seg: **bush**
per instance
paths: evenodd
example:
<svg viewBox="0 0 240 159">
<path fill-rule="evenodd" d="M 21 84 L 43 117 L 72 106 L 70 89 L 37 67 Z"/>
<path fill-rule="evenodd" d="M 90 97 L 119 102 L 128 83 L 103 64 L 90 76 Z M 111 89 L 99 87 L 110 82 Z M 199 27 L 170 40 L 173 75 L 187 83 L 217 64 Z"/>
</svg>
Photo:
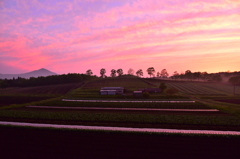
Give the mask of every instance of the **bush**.
<svg viewBox="0 0 240 159">
<path fill-rule="evenodd" d="M 144 92 L 143 95 L 144 98 L 150 98 L 150 94 L 148 92 Z"/>
<path fill-rule="evenodd" d="M 234 76 L 236 77 L 232 77 L 227 81 L 230 83 L 234 85 L 240 85 L 240 76 Z"/>
<path fill-rule="evenodd" d="M 166 90 L 166 93 L 170 95 L 173 95 L 179 92 L 180 91 L 174 88 L 170 88 Z"/>
<path fill-rule="evenodd" d="M 213 81 L 217 82 L 221 82 L 223 80 L 221 76 L 222 75 L 214 75 L 212 78 Z"/>
<path fill-rule="evenodd" d="M 167 85 L 163 82 L 162 82 L 159 87 L 162 91 L 163 92 L 167 89 Z"/>
</svg>

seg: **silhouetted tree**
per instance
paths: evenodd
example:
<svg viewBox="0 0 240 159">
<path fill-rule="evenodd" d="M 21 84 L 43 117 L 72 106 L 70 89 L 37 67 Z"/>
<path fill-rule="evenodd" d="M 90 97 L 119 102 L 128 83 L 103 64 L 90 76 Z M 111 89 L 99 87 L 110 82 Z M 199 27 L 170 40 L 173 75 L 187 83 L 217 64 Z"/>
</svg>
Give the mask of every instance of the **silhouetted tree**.
<svg viewBox="0 0 240 159">
<path fill-rule="evenodd" d="M 118 75 L 119 76 L 123 75 L 123 70 L 122 69 L 118 69 L 117 71 Z"/>
<path fill-rule="evenodd" d="M 240 76 L 237 76 L 229 78 L 228 82 L 234 85 L 240 85 Z"/>
<path fill-rule="evenodd" d="M 201 72 L 194 72 L 193 74 L 193 78 L 196 79 L 198 79 L 199 80 L 201 76 Z"/>
<path fill-rule="evenodd" d="M 154 67 L 149 67 L 147 70 L 147 71 L 150 76 L 151 79 L 151 76 L 154 76 L 155 71 Z"/>
<path fill-rule="evenodd" d="M 139 69 L 136 73 L 137 76 L 140 77 L 138 76 L 143 76 L 143 72 L 142 69 Z"/>
<path fill-rule="evenodd" d="M 86 71 L 86 75 L 87 75 L 91 76 L 93 73 L 91 69 L 90 69 Z"/>
<path fill-rule="evenodd" d="M 160 74 L 162 78 L 167 78 L 169 75 L 166 69 L 164 69 L 160 72 L 162 73 Z"/>
<path fill-rule="evenodd" d="M 217 82 L 221 82 L 223 80 L 221 76 L 222 75 L 217 74 L 219 75 L 214 75 L 212 78 L 213 81 Z"/>
<path fill-rule="evenodd" d="M 240 76 L 237 76 L 229 78 L 228 82 L 232 84 L 234 88 L 233 93 L 235 96 L 236 92 L 235 94 L 236 87 L 235 89 L 236 85 L 240 85 Z"/>
<path fill-rule="evenodd" d="M 128 74 L 130 75 L 133 75 L 135 71 L 131 68 L 128 70 Z"/>
<path fill-rule="evenodd" d="M 102 68 L 100 71 L 100 74 L 102 78 L 105 78 L 106 69 Z"/>
<path fill-rule="evenodd" d="M 159 87 L 162 91 L 163 92 L 167 89 L 167 85 L 163 82 L 162 82 Z"/>
<path fill-rule="evenodd" d="M 116 71 L 117 70 L 113 69 L 111 71 L 111 77 L 116 77 Z"/>
<path fill-rule="evenodd" d="M 201 73 L 201 78 L 205 81 L 208 77 L 208 73 L 206 71 Z"/>
<path fill-rule="evenodd" d="M 174 71 L 172 78 L 174 79 L 178 79 L 180 75 L 179 74 L 177 71 Z"/>
<path fill-rule="evenodd" d="M 190 70 L 186 70 L 185 73 L 185 77 L 189 79 L 192 79 L 192 72 Z"/>
</svg>

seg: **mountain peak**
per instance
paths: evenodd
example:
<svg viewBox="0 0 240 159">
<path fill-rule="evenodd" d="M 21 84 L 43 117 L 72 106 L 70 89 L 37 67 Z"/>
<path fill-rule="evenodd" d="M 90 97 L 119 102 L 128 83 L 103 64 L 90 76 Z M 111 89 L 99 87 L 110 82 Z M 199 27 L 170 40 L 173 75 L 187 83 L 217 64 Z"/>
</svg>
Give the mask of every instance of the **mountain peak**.
<svg viewBox="0 0 240 159">
<path fill-rule="evenodd" d="M 30 72 L 25 73 L 21 74 L 1 74 L 0 78 L 5 79 L 3 78 L 12 79 L 13 77 L 15 78 L 19 77 L 26 78 L 35 77 L 44 76 L 44 77 L 53 75 L 57 75 L 57 74 L 48 70 L 44 68 L 40 68 L 42 69 L 32 71 Z"/>
</svg>

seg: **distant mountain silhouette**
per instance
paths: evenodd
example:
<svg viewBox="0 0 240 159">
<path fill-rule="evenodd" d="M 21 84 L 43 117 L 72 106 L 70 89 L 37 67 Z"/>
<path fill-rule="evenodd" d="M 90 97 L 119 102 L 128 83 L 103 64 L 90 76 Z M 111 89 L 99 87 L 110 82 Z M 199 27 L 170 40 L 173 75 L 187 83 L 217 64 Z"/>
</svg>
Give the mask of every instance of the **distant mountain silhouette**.
<svg viewBox="0 0 240 159">
<path fill-rule="evenodd" d="M 13 77 L 16 78 L 20 77 L 25 78 L 35 77 L 44 76 L 44 77 L 46 76 L 57 75 L 57 74 L 46 69 L 42 68 L 42 69 L 37 70 L 26 73 L 20 74 L 0 74 L 0 79 L 6 79 L 4 78 L 8 79 L 12 79 Z"/>
</svg>

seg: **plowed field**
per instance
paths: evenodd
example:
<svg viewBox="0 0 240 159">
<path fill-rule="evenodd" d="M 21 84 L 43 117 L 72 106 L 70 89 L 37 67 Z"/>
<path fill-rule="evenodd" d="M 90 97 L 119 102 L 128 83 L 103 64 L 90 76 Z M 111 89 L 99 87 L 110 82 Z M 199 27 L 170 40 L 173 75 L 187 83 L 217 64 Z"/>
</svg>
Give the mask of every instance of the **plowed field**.
<svg viewBox="0 0 240 159">
<path fill-rule="evenodd" d="M 30 102 L 43 100 L 51 98 L 52 97 L 45 97 L 29 96 L 0 96 L 0 107 L 9 105 L 14 104 L 21 104 L 28 103 Z"/>
<path fill-rule="evenodd" d="M 70 84 L 52 85 L 45 86 L 29 87 L 17 87 L 2 89 L 0 89 L 0 94 L 5 94 L 3 95 L 10 94 L 65 94 L 69 91 L 74 88 L 76 88 L 80 87 L 83 83 L 72 83 Z"/>
</svg>

